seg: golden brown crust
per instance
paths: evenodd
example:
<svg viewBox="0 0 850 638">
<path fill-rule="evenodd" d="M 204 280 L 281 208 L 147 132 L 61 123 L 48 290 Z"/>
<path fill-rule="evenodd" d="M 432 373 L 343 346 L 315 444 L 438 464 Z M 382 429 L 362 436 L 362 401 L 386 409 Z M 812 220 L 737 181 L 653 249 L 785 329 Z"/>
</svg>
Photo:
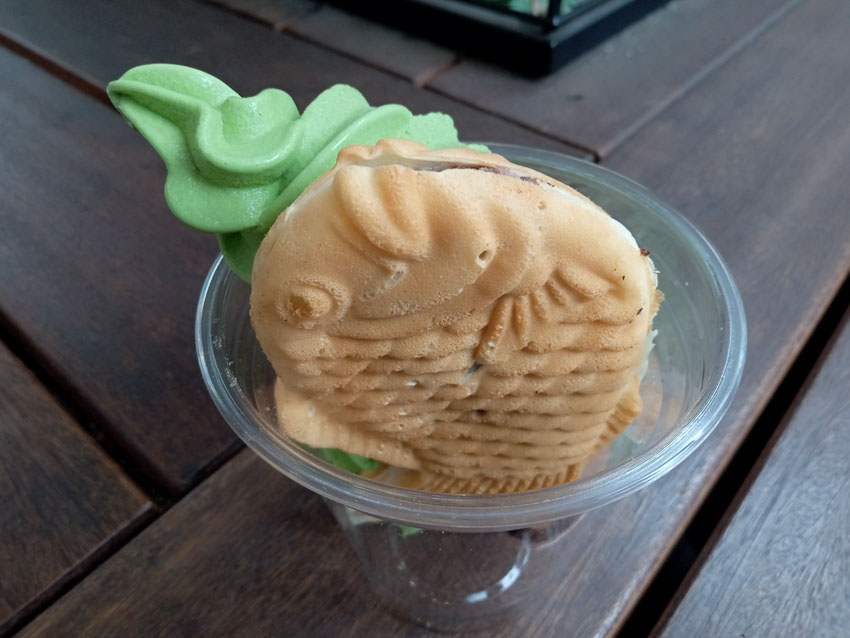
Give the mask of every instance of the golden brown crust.
<svg viewBox="0 0 850 638">
<path fill-rule="evenodd" d="M 433 151 L 412 142 L 386 139 L 374 147 L 344 148 L 334 169 L 311 186 L 275 223 L 256 256 L 251 304 L 252 319 L 260 342 L 281 380 L 276 389 L 280 424 L 293 438 L 315 447 L 337 447 L 410 470 L 404 483 L 422 489 L 453 492 L 499 492 L 544 487 L 577 478 L 586 460 L 625 428 L 640 411 L 638 375 L 659 297 L 652 265 L 624 229 L 582 195 L 544 175 L 512 164 L 499 156 L 465 149 Z"/>
</svg>

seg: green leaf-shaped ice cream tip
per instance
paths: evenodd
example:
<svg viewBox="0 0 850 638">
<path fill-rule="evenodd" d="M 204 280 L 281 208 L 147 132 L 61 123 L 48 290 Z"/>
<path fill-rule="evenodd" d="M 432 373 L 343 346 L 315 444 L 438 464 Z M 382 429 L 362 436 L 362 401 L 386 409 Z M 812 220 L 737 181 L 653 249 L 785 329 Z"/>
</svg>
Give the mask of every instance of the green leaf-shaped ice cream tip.
<svg viewBox="0 0 850 638">
<path fill-rule="evenodd" d="M 165 189 L 167 203 L 177 217 L 198 230 L 218 233 L 221 250 L 233 270 L 249 284 L 254 256 L 264 236 L 279 215 L 315 180 L 335 164 L 338 152 L 349 144 L 376 144 L 380 139 L 393 137 L 411 139 L 435 149 L 460 146 L 451 117 L 438 113 L 415 116 L 402 105 L 371 106 L 355 88 L 338 84 L 321 93 L 300 115 L 291 97 L 279 89 L 267 89 L 255 96 L 243 98 L 221 81 L 202 71 L 177 65 L 155 64 L 133 68 L 106 88 L 114 105 L 163 158 L 168 172 Z"/>
<path fill-rule="evenodd" d="M 305 109 L 301 119 L 305 126 L 305 132 L 301 145 L 301 152 L 284 176 L 284 187 L 280 195 L 260 221 L 261 228 L 268 229 L 281 211 L 290 205 L 306 187 L 334 165 L 339 151 L 346 146 L 354 144 L 374 144 L 382 138 L 401 136 L 413 116 L 409 110 L 400 105 L 386 105 L 375 108 L 371 107 L 359 91 L 347 85 L 336 85 L 324 91 Z"/>
<path fill-rule="evenodd" d="M 176 65 L 155 64 L 134 68 L 108 86 L 109 96 L 117 108 L 150 143 L 165 161 L 168 172 L 165 190 L 168 205 L 176 216 L 192 227 L 209 232 L 234 232 L 254 227 L 268 203 L 277 195 L 279 179 L 297 148 L 303 129 L 296 106 L 289 95 L 276 89 L 268 89 L 253 97 L 242 98 L 226 85 L 204 72 Z"/>
</svg>

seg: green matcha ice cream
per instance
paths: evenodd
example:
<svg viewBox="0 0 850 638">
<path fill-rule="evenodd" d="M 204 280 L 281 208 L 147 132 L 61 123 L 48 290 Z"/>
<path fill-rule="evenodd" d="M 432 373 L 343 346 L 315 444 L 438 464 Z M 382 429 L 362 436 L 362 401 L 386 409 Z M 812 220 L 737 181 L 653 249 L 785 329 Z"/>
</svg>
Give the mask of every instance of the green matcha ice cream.
<svg viewBox="0 0 850 638">
<path fill-rule="evenodd" d="M 421 142 L 434 149 L 460 146 L 451 117 L 441 113 L 415 115 L 399 104 L 371 107 L 361 93 L 349 85 L 336 85 L 324 91 L 300 113 L 290 95 L 272 87 L 252 97 L 241 97 L 223 82 L 202 71 L 178 65 L 154 64 L 133 68 L 108 86 L 108 95 L 116 107 L 162 156 L 169 172 L 164 192 L 169 206 L 176 216 L 193 228 L 218 234 L 221 250 L 233 270 L 246 282 L 250 282 L 253 259 L 260 242 L 279 214 L 296 199 L 303 189 L 335 164 L 338 151 L 351 144 L 371 145 L 386 137 L 403 138 Z"/>
</svg>

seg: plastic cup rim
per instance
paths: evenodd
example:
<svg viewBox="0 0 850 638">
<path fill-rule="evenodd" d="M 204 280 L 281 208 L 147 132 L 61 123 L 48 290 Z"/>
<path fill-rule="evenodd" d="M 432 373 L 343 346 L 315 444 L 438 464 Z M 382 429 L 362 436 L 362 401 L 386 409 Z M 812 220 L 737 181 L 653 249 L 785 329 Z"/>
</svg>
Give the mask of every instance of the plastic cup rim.
<svg viewBox="0 0 850 638">
<path fill-rule="evenodd" d="M 480 495 L 429 493 L 384 484 L 349 473 L 319 459 L 278 431 L 257 425 L 260 414 L 245 408 L 250 402 L 243 392 L 240 402 L 234 395 L 234 388 L 214 362 L 212 303 L 228 277 L 236 278 L 220 254 L 214 262 L 203 284 L 196 314 L 195 335 L 198 360 L 206 386 L 215 404 L 233 430 L 255 452 L 286 476 L 323 497 L 380 518 L 418 527 L 459 531 L 492 531 L 514 529 L 541 524 L 579 514 L 615 501 L 650 484 L 677 466 L 701 444 L 727 412 L 739 384 L 745 360 L 747 335 L 743 304 L 736 285 L 723 260 L 707 239 L 689 222 L 639 184 L 606 168 L 558 153 L 505 144 L 487 144 L 497 152 L 507 152 L 515 162 L 524 154 L 539 162 L 569 167 L 571 171 L 612 186 L 664 212 L 666 220 L 688 239 L 705 261 L 720 293 L 720 301 L 726 305 L 725 345 L 722 366 L 716 386 L 697 403 L 698 407 L 686 425 L 670 433 L 648 449 L 618 466 L 588 478 L 544 489 L 508 494 Z"/>
</svg>

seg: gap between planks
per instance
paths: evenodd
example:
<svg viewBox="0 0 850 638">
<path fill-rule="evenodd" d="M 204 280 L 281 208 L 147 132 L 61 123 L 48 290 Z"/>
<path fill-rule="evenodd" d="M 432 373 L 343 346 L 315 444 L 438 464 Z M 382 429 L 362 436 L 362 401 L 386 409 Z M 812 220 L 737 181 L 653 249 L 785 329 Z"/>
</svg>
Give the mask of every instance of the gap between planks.
<svg viewBox="0 0 850 638">
<path fill-rule="evenodd" d="M 759 469 L 761 462 L 781 432 L 782 418 L 805 387 L 811 371 L 832 337 L 848 305 L 850 280 L 848 276 L 756 423 L 697 512 L 649 586 L 617 633 L 621 637 L 649 633 L 662 627 L 676 606 L 699 567 L 700 562 L 710 551 Z M 181 495 L 170 498 L 122 448 L 119 442 L 111 441 L 97 425 L 96 410 L 68 394 L 67 389 L 43 363 L 34 345 L 21 338 L 6 317 L 0 316 L 0 338 L 28 367 L 68 413 L 93 437 L 100 448 L 115 461 L 159 508 L 160 515 L 178 503 L 198 485 L 232 459 L 244 446 L 237 441 L 209 465 Z M 802 1 L 793 0 L 781 7 L 671 93 L 668 98 L 635 122 L 603 149 L 598 152 L 497 113 L 490 115 L 535 133 L 550 136 L 587 153 L 596 161 L 629 139 L 639 130 L 685 96 L 706 78 L 740 53 Z M 110 104 L 104 88 L 94 79 L 71 69 L 30 43 L 16 39 L 0 28 L 0 44 L 101 103 Z M 79 570 L 50 592 L 18 625 L 18 629 L 80 581 L 91 571 L 128 543 L 159 516 L 152 513 L 123 534 L 111 551 L 95 550 Z M 446 65 L 415 85 L 438 94 L 443 93 L 426 84 L 452 65 Z M 245 20 L 257 20 L 227 8 Z M 290 37 L 300 37 L 282 27 Z M 474 110 L 486 111 L 467 103 Z M 452 101 L 465 102 L 451 96 Z"/>
<path fill-rule="evenodd" d="M 584 151 L 593 157 L 593 161 L 597 163 L 611 155 L 614 150 L 633 137 L 636 133 L 690 93 L 708 77 L 740 54 L 763 34 L 784 18 L 793 9 L 805 0 L 791 0 L 768 15 L 758 24 L 710 61 L 700 68 L 687 80 L 675 87 L 656 105 L 619 132 L 611 141 L 597 148 L 590 148 L 579 142 L 540 127 L 524 123 L 510 116 L 482 109 L 473 102 L 443 91 L 433 86 L 424 86 L 425 89 L 444 96 L 523 128 L 537 134 L 546 136 Z"/>
<path fill-rule="evenodd" d="M 150 502 L 138 518 L 97 546 L 70 569 L 49 585 L 34 599 L 1 628 L 0 635 L 11 635 L 20 630 L 130 542 L 161 516 L 195 490 L 199 485 L 233 459 L 245 446 L 238 438 L 195 476 L 195 480 L 179 495 L 172 496 L 149 475 L 119 442 L 114 441 L 98 423 L 102 418 L 96 409 L 74 393 L 46 363 L 39 354 L 38 347 L 27 339 L 4 313 L 0 310 L 0 340 L 8 349 L 34 376 L 64 412 L 78 425 L 81 431 L 89 435 L 99 450 L 117 465 Z"/>
<path fill-rule="evenodd" d="M 849 271 L 829 305 L 752 428 L 711 489 L 685 530 L 636 604 L 615 635 L 622 638 L 638 635 L 654 636 L 660 633 L 676 609 L 707 558 L 727 527 L 789 421 L 788 417 L 796 408 L 817 371 L 819 362 L 826 356 L 846 313 L 850 312 L 850 273 Z"/>
</svg>

